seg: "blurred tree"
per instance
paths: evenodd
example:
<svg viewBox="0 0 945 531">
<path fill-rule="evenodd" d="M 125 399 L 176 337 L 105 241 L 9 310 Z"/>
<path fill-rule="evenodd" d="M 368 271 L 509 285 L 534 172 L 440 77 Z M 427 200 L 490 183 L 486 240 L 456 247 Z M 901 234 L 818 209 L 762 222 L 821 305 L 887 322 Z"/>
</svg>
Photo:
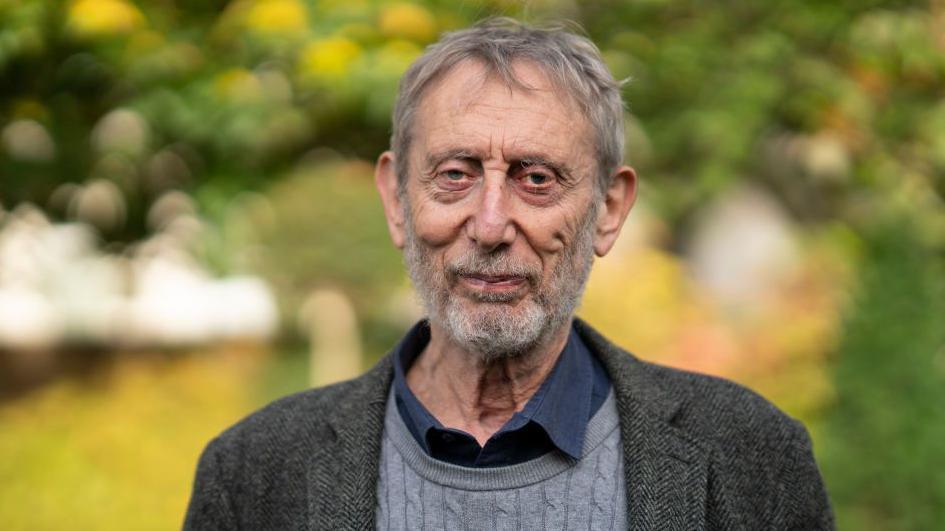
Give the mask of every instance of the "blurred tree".
<svg viewBox="0 0 945 531">
<path fill-rule="evenodd" d="M 852 305 L 845 334 L 834 366 L 836 402 L 827 419 L 823 462 L 829 490 L 836 505 L 841 529 L 874 530 L 935 529 L 945 522 L 945 477 L 939 472 L 945 468 L 945 408 L 941 407 L 945 380 L 945 327 L 941 326 L 945 310 L 945 277 L 941 263 L 915 236 L 914 222 L 901 219 L 877 226 L 866 244 L 859 294 Z"/>
<path fill-rule="evenodd" d="M 52 0 L 0 3 L 0 126 L 3 130 L 0 160 L 5 205 L 27 200 L 46 206 L 59 185 L 109 177 L 124 191 L 130 212 L 124 227 L 104 232 L 107 239 L 134 239 L 146 231 L 146 209 L 166 188 L 212 189 L 226 195 L 282 177 L 311 146 L 327 146 L 345 155 L 372 159 L 387 145 L 389 115 L 398 78 L 409 63 L 438 33 L 489 15 L 508 14 L 534 19 L 575 18 L 600 46 L 618 76 L 632 78 L 625 92 L 631 113 L 630 157 L 651 185 L 647 197 L 678 233 L 689 227 L 700 204 L 747 179 L 771 187 L 798 218 L 812 223 L 837 218 L 862 223 L 863 206 L 882 201 L 904 173 L 940 197 L 945 187 L 945 105 L 941 104 L 945 82 L 945 17 L 941 3 L 872 0 L 697 3 L 684 1 L 533 3 L 524 6 L 497 0 L 453 5 L 438 0 L 335 2 L 294 0 L 137 4 L 128 0 L 81 0 L 59 10 Z M 147 133 L 136 153 L 116 153 L 95 147 L 94 136 L 102 120 L 117 109 L 137 114 Z M 176 157 L 177 178 L 167 177 L 169 156 Z"/>
<path fill-rule="evenodd" d="M 850 204 L 882 198 L 898 171 L 922 167 L 923 180 L 940 190 L 944 178 L 931 151 L 920 147 L 945 134 L 939 126 L 926 127 L 929 110 L 939 108 L 945 84 L 945 48 L 941 4 L 931 8 L 924 2 L 849 1 L 824 3 L 815 1 L 723 2 L 709 6 L 694 2 L 581 2 L 581 18 L 609 58 L 618 74 L 632 78 L 626 92 L 629 107 L 649 141 L 639 163 L 645 177 L 658 182 L 653 193 L 659 209 L 683 224 L 709 197 L 743 180 L 757 180 L 774 189 L 800 220 L 817 221 L 838 217 L 854 219 Z M 629 156 L 634 161 L 636 145 L 629 144 Z"/>
</svg>

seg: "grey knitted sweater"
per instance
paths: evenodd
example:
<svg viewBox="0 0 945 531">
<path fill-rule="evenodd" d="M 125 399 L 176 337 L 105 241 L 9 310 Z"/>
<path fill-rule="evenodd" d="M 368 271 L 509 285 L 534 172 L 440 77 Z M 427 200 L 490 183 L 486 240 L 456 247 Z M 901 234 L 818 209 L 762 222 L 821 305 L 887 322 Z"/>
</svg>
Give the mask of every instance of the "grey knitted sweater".
<svg viewBox="0 0 945 531">
<path fill-rule="evenodd" d="M 378 487 L 377 528 L 384 530 L 468 529 L 511 530 L 620 530 L 626 528 L 626 510 L 618 416 L 612 392 L 588 424 L 580 460 L 574 460 L 557 450 L 525 463 L 495 468 L 468 468 L 436 460 L 427 454 L 407 429 L 391 395 L 386 414 Z"/>
<path fill-rule="evenodd" d="M 631 530 L 810 530 L 833 529 L 833 517 L 805 428 L 756 394 L 728 381 L 643 362 L 612 344 L 586 324 L 577 320 L 574 326 L 591 352 L 601 360 L 612 382 L 619 418 L 628 525 Z M 211 441 L 200 457 L 184 528 L 215 530 L 372 529 L 376 526 L 377 488 L 384 421 L 393 365 L 388 355 L 364 376 L 347 382 L 286 397 L 247 417 Z"/>
</svg>

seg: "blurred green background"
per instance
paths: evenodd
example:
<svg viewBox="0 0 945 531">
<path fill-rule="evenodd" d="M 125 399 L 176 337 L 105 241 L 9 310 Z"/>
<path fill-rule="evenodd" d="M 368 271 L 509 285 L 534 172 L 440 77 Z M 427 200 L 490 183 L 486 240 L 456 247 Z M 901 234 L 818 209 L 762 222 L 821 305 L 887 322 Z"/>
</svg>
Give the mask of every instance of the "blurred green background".
<svg viewBox="0 0 945 531">
<path fill-rule="evenodd" d="M 490 15 L 579 22 L 626 85 L 628 159 L 643 177 L 641 197 L 614 252 L 596 263 L 580 313 L 613 339 L 643 358 L 735 379 L 757 390 L 810 427 L 841 530 L 940 529 L 945 523 L 945 21 L 945 2 L 853 0 L 585 1 L 480 2 L 348 0 L 0 1 L 0 526 L 4 529 L 164 529 L 180 527 L 199 450 L 217 432 L 274 397 L 356 374 L 377 360 L 420 314 L 386 230 L 371 179 L 372 161 L 387 145 L 390 112 L 400 73 L 438 35 Z"/>
</svg>

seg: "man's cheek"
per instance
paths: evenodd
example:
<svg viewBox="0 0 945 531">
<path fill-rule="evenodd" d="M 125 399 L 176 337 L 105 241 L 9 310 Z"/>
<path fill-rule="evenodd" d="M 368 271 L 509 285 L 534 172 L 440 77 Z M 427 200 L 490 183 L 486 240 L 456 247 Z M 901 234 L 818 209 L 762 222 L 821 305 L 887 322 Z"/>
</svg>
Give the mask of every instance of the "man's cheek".
<svg viewBox="0 0 945 531">
<path fill-rule="evenodd" d="M 442 247 L 450 244 L 462 236 L 463 224 L 465 217 L 462 213 L 447 207 L 433 207 L 423 209 L 415 213 L 414 225 L 415 233 L 420 240 L 430 247 Z"/>
</svg>

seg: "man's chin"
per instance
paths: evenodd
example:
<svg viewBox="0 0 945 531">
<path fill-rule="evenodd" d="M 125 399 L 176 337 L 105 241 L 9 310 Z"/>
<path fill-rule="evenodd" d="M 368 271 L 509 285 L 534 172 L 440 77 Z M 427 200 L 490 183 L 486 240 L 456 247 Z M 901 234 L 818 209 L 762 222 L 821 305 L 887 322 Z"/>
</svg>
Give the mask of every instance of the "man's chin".
<svg viewBox="0 0 945 531">
<path fill-rule="evenodd" d="M 537 306 L 534 301 L 510 294 L 479 294 L 473 297 L 467 296 L 454 299 L 450 305 L 453 311 L 461 311 L 474 318 L 514 321 L 518 318 L 526 318 L 537 313 L 544 313 L 542 309 Z"/>
<path fill-rule="evenodd" d="M 479 354 L 484 362 L 506 359 L 522 356 L 535 349 L 547 335 L 548 315 L 542 308 L 530 301 L 521 301 L 517 304 L 463 301 L 462 304 L 451 304 L 445 313 L 442 325 L 453 340 L 467 350 Z"/>
</svg>

